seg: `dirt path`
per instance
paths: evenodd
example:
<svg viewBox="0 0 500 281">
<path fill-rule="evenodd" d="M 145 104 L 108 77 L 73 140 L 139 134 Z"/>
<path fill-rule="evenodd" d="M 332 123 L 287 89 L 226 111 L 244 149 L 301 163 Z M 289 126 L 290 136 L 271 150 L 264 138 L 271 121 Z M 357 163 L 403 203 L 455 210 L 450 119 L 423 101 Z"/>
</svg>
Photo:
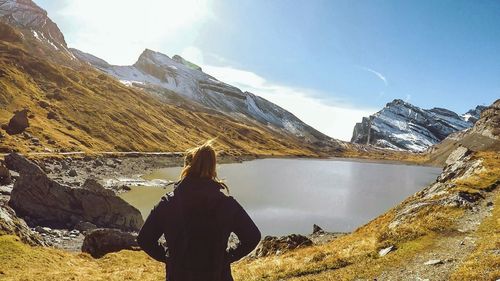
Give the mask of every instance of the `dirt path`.
<svg viewBox="0 0 500 281">
<path fill-rule="evenodd" d="M 465 215 L 458 223 L 459 227 L 456 232 L 436 239 L 436 243 L 429 249 L 425 252 L 419 254 L 405 264 L 404 267 L 399 267 L 383 272 L 376 280 L 380 281 L 391 280 L 413 280 L 426 280 L 430 281 L 443 280 L 449 280 L 450 276 L 463 261 L 472 253 L 476 246 L 477 237 L 475 233 L 481 223 L 486 217 L 491 215 L 493 207 L 485 205 L 492 200 L 497 192 L 494 192 L 479 205 L 471 210 L 467 210 Z"/>
</svg>

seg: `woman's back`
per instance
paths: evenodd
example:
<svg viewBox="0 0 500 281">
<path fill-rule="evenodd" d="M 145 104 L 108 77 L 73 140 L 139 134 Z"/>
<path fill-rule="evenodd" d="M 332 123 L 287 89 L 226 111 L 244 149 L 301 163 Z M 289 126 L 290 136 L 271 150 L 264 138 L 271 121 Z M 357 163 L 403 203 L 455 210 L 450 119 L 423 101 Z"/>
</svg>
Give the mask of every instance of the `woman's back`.
<svg viewBox="0 0 500 281">
<path fill-rule="evenodd" d="M 260 239 L 260 232 L 243 208 L 231 197 L 224 194 L 221 190 L 224 186 L 212 178 L 205 178 L 186 176 L 176 184 L 174 191 L 164 196 L 151 212 L 139 234 L 138 239 L 139 245 L 151 256 L 157 260 L 167 264 L 167 280 L 176 281 L 192 281 L 196 280 L 211 281 L 221 281 L 232 280 L 230 269 L 230 263 L 239 259 L 248 254 L 256 246 Z M 228 238 L 231 232 L 235 233 L 240 241 L 238 248 L 234 250 L 226 251 Z M 167 244 L 168 250 L 158 243 L 158 239 L 164 234 Z"/>
</svg>

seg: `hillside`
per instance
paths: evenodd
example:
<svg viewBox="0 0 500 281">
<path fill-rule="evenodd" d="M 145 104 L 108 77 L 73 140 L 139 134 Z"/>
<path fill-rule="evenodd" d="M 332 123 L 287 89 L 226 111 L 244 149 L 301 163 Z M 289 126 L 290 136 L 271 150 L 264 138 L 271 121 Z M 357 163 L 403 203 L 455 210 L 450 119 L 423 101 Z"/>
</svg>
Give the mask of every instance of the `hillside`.
<svg viewBox="0 0 500 281">
<path fill-rule="evenodd" d="M 498 186 L 500 182 L 500 155 L 497 148 L 500 137 L 497 124 L 500 109 L 497 102 L 486 110 L 473 128 L 464 134 L 464 138 L 478 132 L 488 135 L 493 144 L 474 151 L 461 145 L 452 151 L 446 162 L 446 166 L 435 182 L 405 200 L 387 212 L 349 234 L 322 245 L 317 245 L 263 258 L 247 258 L 235 264 L 233 268 L 235 280 L 416 280 L 420 279 L 439 280 L 497 280 L 500 276 L 500 261 L 497 256 L 500 243 L 500 199 Z M 0 259 L 2 280 L 29 280 L 35 277 L 39 280 L 162 280 L 164 276 L 163 265 L 154 261 L 141 252 L 121 251 L 95 260 L 86 254 L 76 254 L 48 248 L 28 246 L 15 236 L 3 235 L 0 239 Z"/>
<path fill-rule="evenodd" d="M 54 49 L 35 38 L 32 32 L 0 22 L 0 70 L 0 123 L 6 125 L 15 112 L 28 108 L 29 127 L 22 133 L 11 135 L 2 130 L 0 137 L 0 152 L 6 152 L 13 149 L 23 152 L 90 151 L 182 151 L 191 146 L 213 137 L 219 137 L 222 148 L 234 154 L 254 154 L 319 155 L 315 148 L 300 138 L 268 127 L 257 122 L 249 121 L 245 123 L 220 113 L 199 108 L 195 110 L 182 108 L 173 104 L 167 104 L 140 90 L 123 85 L 113 78 L 94 69 L 67 58 L 69 53 Z"/>
<path fill-rule="evenodd" d="M 273 127 L 278 130 L 303 138 L 307 141 L 320 143 L 327 142 L 329 138 L 306 124 L 289 112 L 279 106 L 251 93 L 242 91 L 238 88 L 220 81 L 206 73 L 199 67 L 176 54 L 171 58 L 164 54 L 147 49 L 143 51 L 134 65 L 128 66 L 121 66 L 111 65 L 99 58 L 75 49 L 71 49 L 72 53 L 79 59 L 116 78 L 122 83 L 131 87 L 140 88 L 157 96 L 162 100 L 168 103 L 191 108 L 195 108 L 197 106 L 225 114 L 242 122 L 246 122 L 250 119 L 264 125 Z"/>
<path fill-rule="evenodd" d="M 377 147 L 416 152 L 421 152 L 433 145 L 438 143 L 449 135 L 458 131 L 470 128 L 479 117 L 480 113 L 485 107 L 479 106 L 461 116 L 449 110 L 441 108 L 423 109 L 398 99 L 389 103 L 380 111 L 368 117 L 364 117 L 362 122 L 356 124 L 354 128 L 351 142 L 361 144 L 369 144 Z"/>
</svg>

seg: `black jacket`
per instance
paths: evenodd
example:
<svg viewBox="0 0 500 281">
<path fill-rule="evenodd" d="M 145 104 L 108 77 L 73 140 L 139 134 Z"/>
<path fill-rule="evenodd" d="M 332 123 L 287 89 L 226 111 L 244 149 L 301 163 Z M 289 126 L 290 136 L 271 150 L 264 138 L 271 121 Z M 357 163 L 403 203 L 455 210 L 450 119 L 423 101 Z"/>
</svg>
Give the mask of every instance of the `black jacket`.
<svg viewBox="0 0 500 281">
<path fill-rule="evenodd" d="M 260 240 L 261 236 L 260 232 L 254 223 L 238 202 L 233 198 L 224 194 L 219 190 L 223 187 L 213 180 L 187 177 L 176 185 L 174 191 L 165 195 L 153 209 L 144 224 L 138 236 L 137 240 L 142 249 L 153 258 L 161 262 L 165 262 L 167 270 L 166 281 L 232 281 L 230 263 L 239 260 L 253 250 Z M 228 239 L 231 232 L 237 234 L 240 244 L 236 249 L 226 251 Z M 161 245 L 158 240 L 163 234 L 168 248 Z"/>
</svg>

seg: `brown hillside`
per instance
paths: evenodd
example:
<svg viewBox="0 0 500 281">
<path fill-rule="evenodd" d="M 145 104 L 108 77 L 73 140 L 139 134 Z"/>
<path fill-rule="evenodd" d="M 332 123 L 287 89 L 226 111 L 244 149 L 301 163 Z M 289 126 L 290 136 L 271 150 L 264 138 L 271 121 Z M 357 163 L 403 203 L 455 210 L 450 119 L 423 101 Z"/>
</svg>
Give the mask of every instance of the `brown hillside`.
<svg viewBox="0 0 500 281">
<path fill-rule="evenodd" d="M 0 140 L 0 151 L 17 150 L 25 152 L 60 151 L 181 151 L 193 145 L 214 137 L 219 137 L 221 148 L 236 153 L 311 155 L 318 155 L 313 149 L 299 139 L 250 121 L 246 124 L 242 124 L 227 116 L 213 112 L 190 110 L 160 102 L 154 97 L 139 90 L 124 86 L 116 80 L 91 68 L 68 60 L 65 66 L 54 62 L 66 59 L 67 54 L 47 53 L 46 49 L 32 40 L 25 42 L 20 31 L 0 22 L 2 38 L 0 42 L 0 124 L 8 123 L 14 112 L 25 108 L 30 110 L 29 128 L 23 134 L 11 135 L 2 130 Z"/>
</svg>

